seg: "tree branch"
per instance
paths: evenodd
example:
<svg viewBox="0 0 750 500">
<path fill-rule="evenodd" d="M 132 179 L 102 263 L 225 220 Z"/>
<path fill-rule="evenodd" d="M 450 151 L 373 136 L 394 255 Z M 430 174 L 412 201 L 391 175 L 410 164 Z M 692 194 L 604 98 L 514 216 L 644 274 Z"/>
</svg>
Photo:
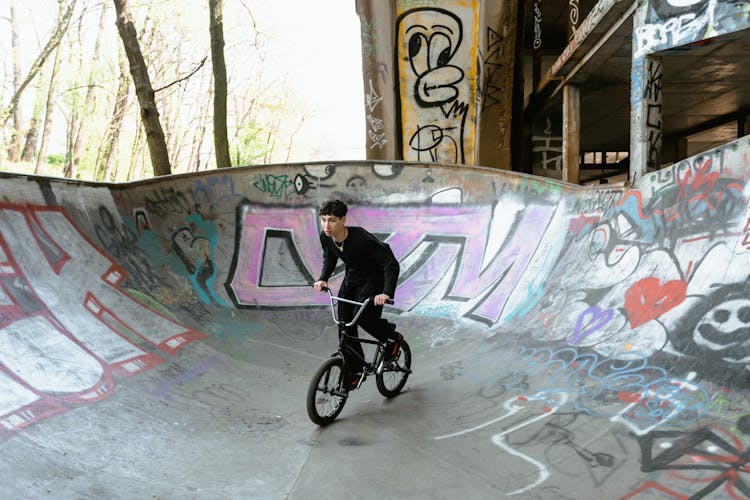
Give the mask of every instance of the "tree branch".
<svg viewBox="0 0 750 500">
<path fill-rule="evenodd" d="M 170 87 L 178 83 L 188 79 L 200 70 L 207 60 L 207 56 L 205 56 L 196 68 L 184 77 L 174 81 L 160 88 L 155 89 L 153 93 L 157 93 Z"/>
<path fill-rule="evenodd" d="M 51 52 L 57 47 L 69 25 L 70 20 L 77 0 L 72 0 L 67 9 L 64 13 L 61 11 L 57 24 L 46 45 L 33 63 L 26 77 L 14 94 L 9 105 L 0 113 L 0 128 L 4 128 L 10 118 L 14 113 L 21 95 L 25 88 L 34 78 L 41 67 L 44 63 Z"/>
</svg>

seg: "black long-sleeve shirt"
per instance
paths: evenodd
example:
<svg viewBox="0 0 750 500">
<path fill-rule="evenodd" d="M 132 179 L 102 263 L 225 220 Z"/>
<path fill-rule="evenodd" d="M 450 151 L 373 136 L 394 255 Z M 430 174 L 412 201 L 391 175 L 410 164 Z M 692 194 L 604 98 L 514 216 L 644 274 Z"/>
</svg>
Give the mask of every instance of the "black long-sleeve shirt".
<svg viewBox="0 0 750 500">
<path fill-rule="evenodd" d="M 339 258 L 345 263 L 346 269 L 344 281 L 339 294 L 350 298 L 361 299 L 384 293 L 394 298 L 400 267 L 389 247 L 363 228 L 354 226 L 348 228 L 348 234 L 344 242 L 344 251 L 339 250 L 330 237 L 321 232 L 320 239 L 323 250 L 323 266 L 319 280 L 327 282 L 335 268 L 337 262 Z"/>
</svg>

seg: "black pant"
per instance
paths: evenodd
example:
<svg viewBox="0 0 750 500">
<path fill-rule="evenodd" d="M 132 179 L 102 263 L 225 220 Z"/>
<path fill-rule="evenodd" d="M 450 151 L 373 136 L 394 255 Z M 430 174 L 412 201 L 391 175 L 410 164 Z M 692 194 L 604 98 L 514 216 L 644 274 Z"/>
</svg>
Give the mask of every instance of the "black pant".
<svg viewBox="0 0 750 500">
<path fill-rule="evenodd" d="M 377 339 L 382 342 L 389 340 L 395 340 L 399 337 L 395 330 L 395 324 L 381 318 L 383 306 L 376 306 L 371 301 L 359 318 L 358 323 L 347 329 L 347 333 L 354 337 L 358 337 L 357 325 L 361 326 L 364 330 Z M 363 350 L 360 342 L 354 340 L 346 339 L 342 348 L 345 362 L 351 374 L 361 371 L 363 366 L 363 361 L 355 356 L 347 346 L 364 358 Z M 338 306 L 338 312 L 339 320 L 350 322 L 359 306 L 339 301 Z"/>
</svg>

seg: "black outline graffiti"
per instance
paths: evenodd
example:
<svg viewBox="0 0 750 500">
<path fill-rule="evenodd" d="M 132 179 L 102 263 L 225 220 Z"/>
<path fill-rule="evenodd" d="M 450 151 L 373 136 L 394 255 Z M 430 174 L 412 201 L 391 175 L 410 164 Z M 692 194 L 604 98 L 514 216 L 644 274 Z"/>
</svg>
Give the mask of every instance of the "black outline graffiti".
<svg viewBox="0 0 750 500">
<path fill-rule="evenodd" d="M 636 436 L 641 452 L 641 471 L 647 472 L 666 470 L 692 471 L 719 471 L 717 478 L 699 491 L 691 495 L 689 499 L 701 499 L 728 482 L 747 497 L 750 497 L 750 485 L 742 479 L 741 472 L 748 473 L 747 467 L 750 462 L 750 447 L 740 450 L 728 442 L 710 428 L 704 427 L 691 432 L 677 431 L 653 431 L 643 436 Z M 750 416 L 744 415 L 738 421 L 737 428 L 746 435 L 750 434 Z M 674 440 L 672 446 L 658 454 L 654 454 L 655 442 L 665 439 Z M 732 455 L 733 460 L 730 461 L 703 447 L 713 445 Z M 674 463 L 684 457 L 687 463 Z M 694 458 L 699 456 L 700 460 Z"/>
<path fill-rule="evenodd" d="M 745 283 L 736 283 L 718 287 L 682 316 L 677 324 L 668 330 L 668 336 L 672 344 L 677 351 L 687 356 L 694 357 L 704 360 L 701 366 L 703 370 L 715 371 L 717 375 L 727 378 L 726 383 L 731 385 L 735 383 L 744 384 L 746 378 L 738 375 L 744 374 L 747 363 L 730 362 L 730 358 L 738 360 L 750 356 L 750 348 L 747 341 L 750 334 L 750 323 L 734 336 L 728 344 L 719 344 L 717 338 L 709 339 L 715 345 L 725 348 L 713 350 L 698 344 L 695 339 L 696 335 L 705 335 L 712 336 L 707 331 L 702 334 L 698 331 L 701 327 L 700 323 L 707 313 L 726 302 L 739 299 L 748 300 L 747 290 L 750 285 L 750 275 Z M 713 359 L 714 363 L 704 362 Z"/>
<path fill-rule="evenodd" d="M 417 152 L 417 161 L 422 160 L 423 147 L 431 151 L 429 161 L 437 161 L 436 149 L 445 138 L 451 138 L 454 153 L 452 163 L 465 163 L 465 128 L 469 107 L 467 103 L 457 101 L 459 92 L 456 86 L 464 80 L 465 73 L 461 67 L 447 64 L 456 53 L 463 39 L 463 28 L 461 20 L 453 13 L 445 9 L 429 7 L 418 7 L 404 12 L 397 17 L 395 33 L 397 38 L 402 23 L 406 17 L 418 12 L 427 12 L 440 14 L 448 17 L 455 23 L 458 33 L 454 33 L 446 26 L 439 27 L 452 34 L 456 44 L 452 45 L 449 37 L 443 33 L 435 33 L 427 39 L 425 33 L 414 33 L 408 40 L 396 41 L 396 46 L 401 47 L 403 42 L 407 44 L 407 57 L 413 74 L 416 76 L 412 96 L 417 105 L 426 108 L 439 107 L 445 118 L 460 117 L 457 139 L 442 132 L 452 130 L 457 127 L 444 128 L 434 124 L 424 124 L 418 127 L 409 140 L 409 147 Z M 422 80 L 436 70 L 442 70 L 450 67 L 458 78 L 442 87 L 451 88 L 456 92 L 443 98 L 426 100 L 423 98 L 441 87 L 436 85 L 429 86 Z M 434 129 L 439 129 L 440 141 L 428 148 L 418 139 L 429 126 L 435 139 Z M 396 73 L 396 97 L 402 102 L 399 66 L 400 49 L 394 52 L 394 66 Z M 430 44 L 439 41 L 449 41 L 438 54 L 431 53 Z M 428 57 L 424 67 L 414 65 L 414 57 L 425 53 Z M 403 128 L 398 135 L 398 148 L 403 151 L 404 143 Z M 396 119 L 397 123 L 403 123 L 400 103 L 396 108 L 397 115 Z M 420 26 L 427 32 L 427 27 L 415 24 L 407 28 L 406 32 L 416 27 Z M 432 65 L 430 62 L 431 56 L 437 56 Z M 448 110 L 443 107 L 451 102 L 452 104 Z M 426 43 L 426 49 L 422 47 L 423 39 Z M 419 149 L 414 148 L 415 140 Z"/>
<path fill-rule="evenodd" d="M 292 231 L 288 230 L 272 229 L 265 229 L 263 249 L 261 257 L 261 263 L 266 263 L 266 253 L 268 249 L 268 243 L 269 239 L 279 239 L 285 242 L 290 256 L 296 267 L 295 271 L 299 272 L 310 286 L 315 280 L 305 265 L 303 260 L 298 251 L 294 241 Z M 263 273 L 260 273 L 258 280 L 258 286 L 267 287 L 288 287 L 291 285 L 285 284 L 276 285 L 263 283 Z M 278 259 L 278 255 L 272 255 L 273 259 Z"/>
</svg>

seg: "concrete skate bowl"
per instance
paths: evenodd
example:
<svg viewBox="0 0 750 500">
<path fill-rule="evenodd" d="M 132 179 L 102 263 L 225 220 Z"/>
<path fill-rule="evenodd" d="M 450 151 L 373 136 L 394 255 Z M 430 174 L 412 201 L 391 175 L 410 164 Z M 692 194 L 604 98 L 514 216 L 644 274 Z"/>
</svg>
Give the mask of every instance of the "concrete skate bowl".
<svg viewBox="0 0 750 500">
<path fill-rule="evenodd" d="M 452 498 L 748 498 L 750 408 L 746 367 L 750 361 L 750 185 L 750 142 L 747 137 L 646 176 L 637 190 L 621 186 L 582 188 L 533 177 L 478 168 L 374 162 L 352 162 L 248 167 L 118 185 L 102 185 L 4 174 L 0 212 L 0 497 L 9 498 Z M 386 310 L 412 345 L 414 371 L 401 396 L 382 399 L 371 380 L 351 395 L 339 419 L 325 429 L 312 425 L 305 412 L 305 393 L 313 371 L 335 350 L 336 338 L 325 296 L 309 288 L 321 266 L 316 206 L 331 196 L 350 202 L 349 225 L 360 225 L 389 242 L 403 269 L 394 305 Z"/>
</svg>

